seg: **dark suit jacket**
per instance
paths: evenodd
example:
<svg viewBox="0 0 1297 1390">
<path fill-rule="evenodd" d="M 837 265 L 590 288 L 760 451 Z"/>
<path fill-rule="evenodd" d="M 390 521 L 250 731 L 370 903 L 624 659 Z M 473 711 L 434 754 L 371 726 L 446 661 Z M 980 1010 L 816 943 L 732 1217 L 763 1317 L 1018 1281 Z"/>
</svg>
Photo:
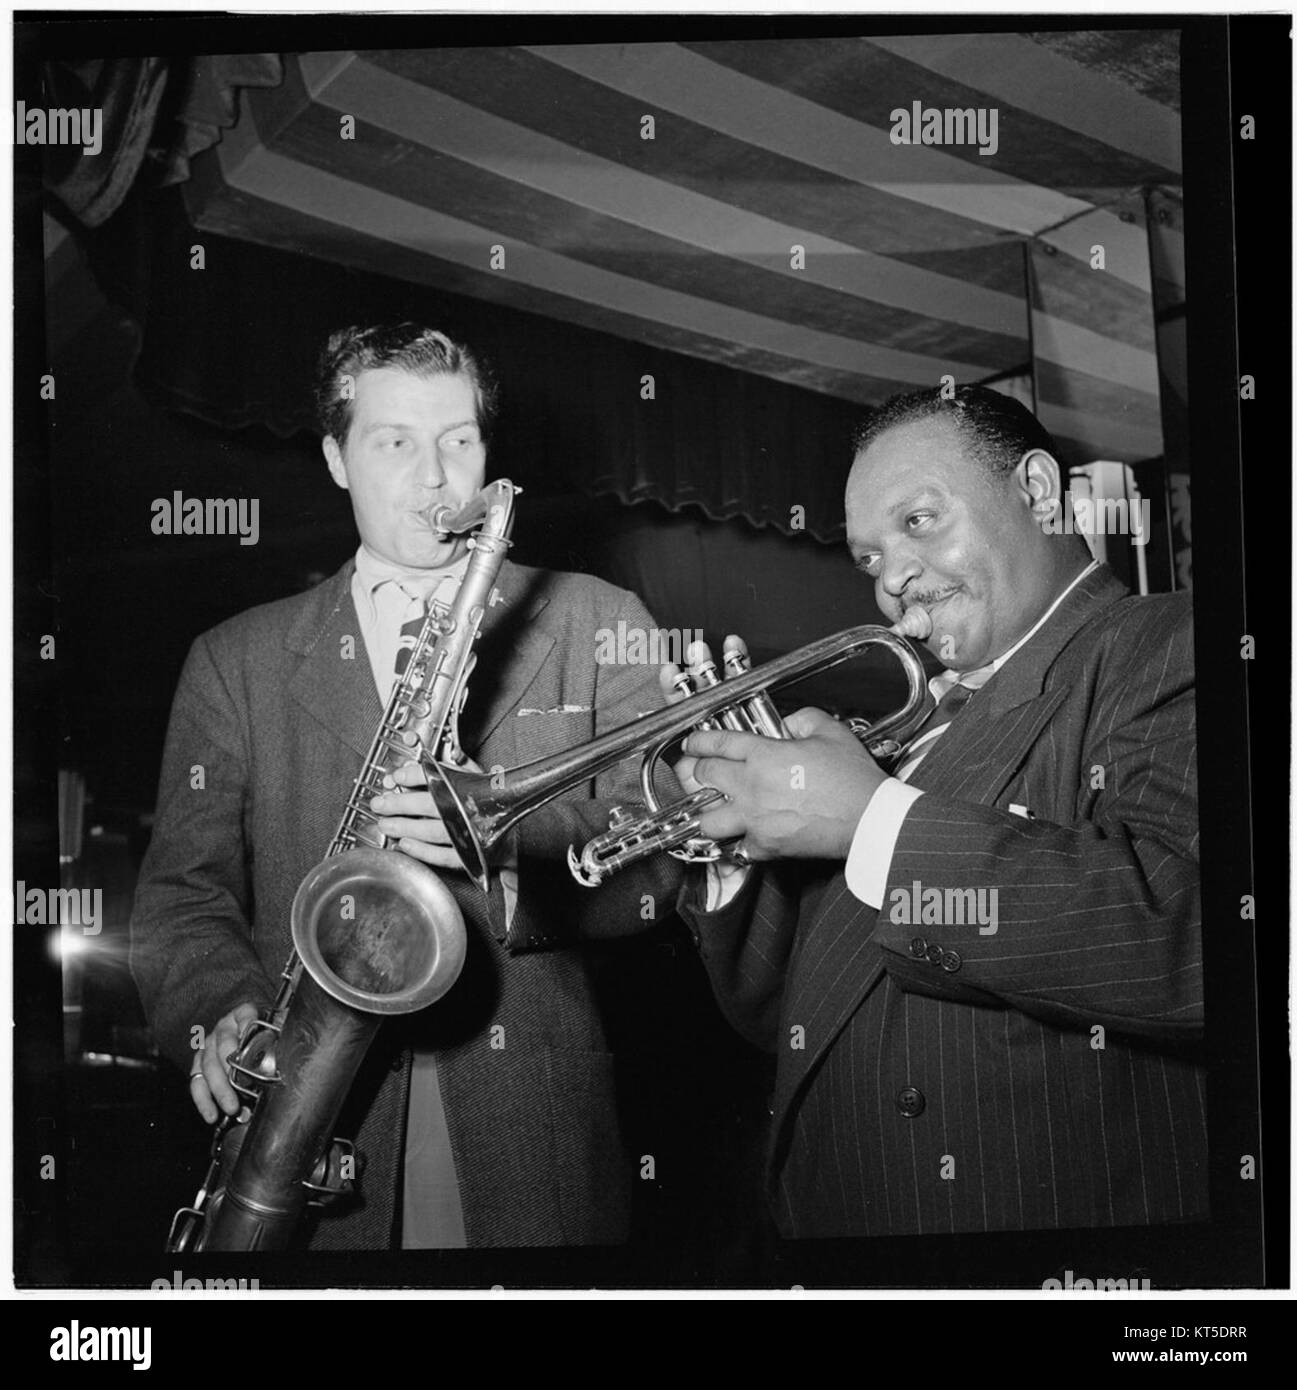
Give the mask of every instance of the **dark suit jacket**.
<svg viewBox="0 0 1297 1390">
<path fill-rule="evenodd" d="M 1159 1223 L 1206 1216 L 1205 1077 L 1193 1054 L 1203 1026 L 1191 609 L 1188 594 L 1133 598 L 1105 567 L 1077 586 L 1043 628 L 968 704 L 915 772 L 911 783 L 927 793 L 910 809 L 894 850 L 882 910 L 869 909 L 848 891 L 840 866 L 780 864 L 755 875 L 722 912 L 698 913 L 681 897 L 723 1010 L 746 1037 L 778 1052 L 769 1197 L 786 1236 L 879 1235 Z M 998 930 L 910 922 L 901 909 L 922 888 L 998 890 Z"/>
<path fill-rule="evenodd" d="M 674 861 L 659 857 L 592 893 L 574 884 L 561 860 L 567 845 L 606 829 L 609 800 L 636 800 L 627 764 L 524 821 L 519 837 L 519 904 L 506 942 L 497 884 L 493 911 L 462 875 L 446 875 L 469 924 L 469 954 L 463 973 L 448 995 L 424 1013 L 385 1025 L 350 1096 L 340 1133 L 354 1136 L 366 1160 L 361 1203 L 319 1222 L 312 1247 L 385 1248 L 396 1238 L 411 1042 L 435 1046 L 470 1245 L 578 1244 L 624 1238 L 632 1172 L 618 1143 L 612 1072 L 591 963 L 574 942 L 644 929 L 643 893 L 670 912 L 679 880 Z M 199 637 L 191 651 L 176 694 L 163 762 L 154 834 L 142 869 L 132 923 L 132 968 L 159 1046 L 187 1069 L 193 1035 L 245 999 L 266 1007 L 291 946 L 288 911 L 298 884 L 327 849 L 382 713 L 350 593 L 352 563 L 308 593 L 251 610 Z M 504 566 L 497 584 L 503 599 L 486 616 L 461 731 L 464 747 L 485 767 L 514 765 L 575 746 L 660 705 L 654 667 L 595 664 L 597 630 L 652 625 L 637 598 L 591 577 Z M 489 1045 L 495 1024 L 503 1025 L 503 1047 Z"/>
</svg>

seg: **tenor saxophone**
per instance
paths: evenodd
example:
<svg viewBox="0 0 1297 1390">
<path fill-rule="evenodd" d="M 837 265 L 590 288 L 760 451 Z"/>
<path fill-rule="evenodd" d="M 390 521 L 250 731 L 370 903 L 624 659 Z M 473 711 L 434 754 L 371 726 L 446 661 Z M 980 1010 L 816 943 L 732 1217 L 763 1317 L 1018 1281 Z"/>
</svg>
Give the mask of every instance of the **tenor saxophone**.
<svg viewBox="0 0 1297 1390">
<path fill-rule="evenodd" d="M 463 580 L 451 607 L 431 606 L 402 676 L 398 678 L 327 855 L 301 882 L 291 908 L 293 947 L 270 1012 L 245 1028 L 227 1064 L 231 1083 L 246 1102 L 237 1117 L 224 1117 L 215 1132 L 206 1176 L 193 1203 L 175 1213 L 167 1243 L 169 1252 L 278 1250 L 287 1247 L 308 1203 L 332 1202 L 354 1191 L 357 1158 L 348 1141 L 333 1137 L 335 1125 L 354 1078 L 384 1018 L 423 1009 L 449 991 L 464 964 L 466 933 L 460 908 L 433 870 L 387 845 L 368 808 L 387 775 L 410 758 L 462 764 L 457 724 L 474 658 L 472 649 L 510 543 L 516 487 L 506 479 L 489 484 L 458 512 L 443 506 L 429 513 L 432 529 L 447 535 L 476 531 Z"/>
</svg>

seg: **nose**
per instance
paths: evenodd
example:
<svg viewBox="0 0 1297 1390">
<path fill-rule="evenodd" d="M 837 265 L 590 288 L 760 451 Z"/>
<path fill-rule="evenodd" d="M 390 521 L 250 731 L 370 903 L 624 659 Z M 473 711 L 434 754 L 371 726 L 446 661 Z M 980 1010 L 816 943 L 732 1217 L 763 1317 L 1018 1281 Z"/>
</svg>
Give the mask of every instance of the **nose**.
<svg viewBox="0 0 1297 1390">
<path fill-rule="evenodd" d="M 415 466 L 415 477 L 418 484 L 429 489 L 438 489 L 445 484 L 447 475 L 440 449 L 435 441 L 428 441 L 419 450 Z"/>
<path fill-rule="evenodd" d="M 916 554 L 908 547 L 892 548 L 884 553 L 880 567 L 878 583 L 881 590 L 890 597 L 899 600 L 906 590 L 923 570 Z"/>
</svg>

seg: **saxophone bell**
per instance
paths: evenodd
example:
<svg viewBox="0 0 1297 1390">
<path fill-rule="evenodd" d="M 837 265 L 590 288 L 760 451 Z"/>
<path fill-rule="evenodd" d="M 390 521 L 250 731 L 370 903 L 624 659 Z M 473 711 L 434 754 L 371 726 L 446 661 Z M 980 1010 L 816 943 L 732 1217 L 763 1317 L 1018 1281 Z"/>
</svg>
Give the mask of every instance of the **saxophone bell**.
<svg viewBox="0 0 1297 1390">
<path fill-rule="evenodd" d="M 466 953 L 466 936 L 461 910 L 441 879 L 413 859 L 392 851 L 360 846 L 321 861 L 302 881 L 293 903 L 291 921 L 294 944 L 302 965 L 323 991 L 340 1003 L 378 1016 L 415 1012 L 443 997 L 459 976 Z"/>
</svg>

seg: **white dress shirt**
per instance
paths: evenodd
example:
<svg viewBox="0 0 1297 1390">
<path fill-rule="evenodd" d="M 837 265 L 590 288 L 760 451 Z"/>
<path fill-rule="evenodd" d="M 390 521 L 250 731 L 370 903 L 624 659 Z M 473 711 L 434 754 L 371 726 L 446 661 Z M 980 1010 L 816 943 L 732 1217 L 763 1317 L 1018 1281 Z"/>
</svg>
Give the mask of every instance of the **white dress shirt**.
<svg viewBox="0 0 1297 1390">
<path fill-rule="evenodd" d="M 877 910 L 883 903 L 890 863 L 901 828 L 912 805 L 924 793 L 905 784 L 923 760 L 921 756 L 906 769 L 905 778 L 889 777 L 877 789 L 858 822 L 846 863 L 846 885 L 858 899 Z M 964 684 L 976 689 L 988 682 L 1045 624 L 1064 600 L 1082 580 L 1098 568 L 1098 561 L 1091 561 L 1055 600 L 1037 622 L 1011 647 L 987 666 L 966 672 L 943 670 L 929 680 L 929 690 L 938 701 L 956 684 Z M 928 752 L 949 725 L 945 725 L 931 732 Z"/>
</svg>

